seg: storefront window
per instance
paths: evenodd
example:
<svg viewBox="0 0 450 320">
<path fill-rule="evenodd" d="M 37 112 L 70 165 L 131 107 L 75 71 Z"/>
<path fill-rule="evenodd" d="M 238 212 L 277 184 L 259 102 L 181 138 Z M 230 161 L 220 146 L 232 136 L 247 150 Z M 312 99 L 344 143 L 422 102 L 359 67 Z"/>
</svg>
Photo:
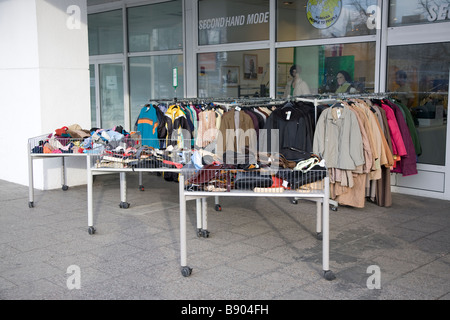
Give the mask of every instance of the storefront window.
<svg viewBox="0 0 450 320">
<path fill-rule="evenodd" d="M 268 96 L 268 87 L 270 74 L 269 65 L 269 50 L 235 51 L 207 53 L 198 54 L 198 97 L 257 97 Z"/>
<path fill-rule="evenodd" d="M 90 64 L 89 68 L 90 78 L 90 102 L 91 122 L 91 127 L 95 127 L 97 126 L 97 122 L 96 105 L 97 105 L 96 100 L 96 90 L 95 85 L 96 87 L 95 76 L 95 65 L 91 64 Z"/>
<path fill-rule="evenodd" d="M 99 65 L 100 83 L 101 122 L 101 128 L 113 128 L 114 126 L 123 124 L 124 114 L 124 80 L 122 63 L 110 63 Z"/>
<path fill-rule="evenodd" d="M 183 71 L 183 63 L 182 55 L 165 55 L 162 56 L 133 57 L 129 59 L 130 95 L 131 114 L 132 126 L 139 115 L 140 109 L 152 99 L 171 99 L 183 97 L 184 91 L 183 80 L 184 76 Z M 178 86 L 173 88 L 173 69 L 177 67 L 178 77 Z"/>
<path fill-rule="evenodd" d="M 339 71 L 346 71 L 350 77 L 350 81 L 354 89 L 351 93 L 374 92 L 375 66 L 375 58 L 376 46 L 374 42 L 365 43 L 327 45 L 287 48 L 277 49 L 277 88 L 276 93 L 277 97 L 284 97 L 300 95 L 330 93 L 336 93 L 338 89 L 338 83 L 337 79 Z M 300 91 L 291 91 L 290 85 L 292 78 L 290 72 L 293 65 L 297 65 L 297 71 L 298 75 L 306 85 L 309 90 L 304 89 Z"/>
<path fill-rule="evenodd" d="M 123 53 L 123 27 L 122 10 L 114 10 L 106 12 L 88 15 L 88 27 L 89 49 L 89 55 L 101 55 Z"/>
<path fill-rule="evenodd" d="M 389 26 L 391 27 L 408 25 L 429 23 L 450 22 L 450 4 L 448 0 L 433 0 L 429 1 L 417 0 L 390 0 L 389 17 Z"/>
<path fill-rule="evenodd" d="M 295 0 L 289 1 L 277 0 L 277 41 L 290 41 L 329 38 L 368 35 L 376 34 L 378 20 L 381 15 L 380 8 L 377 0 L 336 0 L 332 1 L 310 0 Z"/>
<path fill-rule="evenodd" d="M 445 165 L 448 98 L 450 55 L 450 43 L 442 43 L 398 46 L 388 47 L 388 70 L 387 87 L 388 91 L 393 92 L 392 97 L 405 106 L 409 108 L 413 117 L 419 138 L 422 150 L 421 154 L 418 158 L 419 163 L 439 165 Z"/>
<path fill-rule="evenodd" d="M 199 20 L 198 24 L 199 38 L 199 45 L 205 45 L 231 43 L 252 41 L 269 40 L 269 1 L 260 1 L 248 0 L 240 1 L 208 0 L 199 0 L 198 5 L 198 12 Z"/>
<path fill-rule="evenodd" d="M 127 11 L 128 17 L 128 36 L 129 52 L 144 52 L 160 50 L 180 49 L 183 47 L 182 26 L 182 0 L 177 0 L 163 3 L 129 8 Z"/>
</svg>

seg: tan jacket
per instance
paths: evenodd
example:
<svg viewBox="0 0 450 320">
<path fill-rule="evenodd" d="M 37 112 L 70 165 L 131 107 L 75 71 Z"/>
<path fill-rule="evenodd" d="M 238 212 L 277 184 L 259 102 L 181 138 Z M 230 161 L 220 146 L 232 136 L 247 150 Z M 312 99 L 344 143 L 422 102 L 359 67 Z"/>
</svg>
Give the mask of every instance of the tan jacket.
<svg viewBox="0 0 450 320">
<path fill-rule="evenodd" d="M 361 166 L 365 163 L 363 145 L 361 133 L 356 115 L 349 108 L 341 107 L 331 107 L 322 111 L 317 123 L 314 135 L 313 148 L 313 152 L 322 156 L 325 160 L 328 168 L 335 168 L 349 170 L 355 170 L 357 166 Z"/>
<path fill-rule="evenodd" d="M 217 155 L 222 156 L 227 151 L 243 153 L 246 147 L 250 148 L 252 152 L 257 153 L 257 137 L 252 118 L 249 115 L 242 111 L 236 111 L 233 109 L 223 114 L 220 126 L 220 132 L 221 136 L 219 136 L 217 146 Z M 239 127 L 236 129 L 235 120 L 235 113 L 238 113 L 239 119 Z"/>
</svg>

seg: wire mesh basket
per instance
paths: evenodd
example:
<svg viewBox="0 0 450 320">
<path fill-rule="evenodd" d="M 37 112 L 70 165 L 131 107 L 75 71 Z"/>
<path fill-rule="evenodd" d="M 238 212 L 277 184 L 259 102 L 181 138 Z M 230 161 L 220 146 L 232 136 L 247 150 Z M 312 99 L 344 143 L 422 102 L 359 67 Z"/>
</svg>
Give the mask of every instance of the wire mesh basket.
<svg viewBox="0 0 450 320">
<path fill-rule="evenodd" d="M 99 154 L 93 156 L 94 158 L 95 168 L 114 168 L 143 169 L 170 169 L 179 170 L 185 166 L 189 161 L 191 152 L 190 150 L 183 150 L 170 146 L 167 148 L 155 148 L 149 145 L 147 140 L 144 146 L 141 140 L 138 141 L 128 140 L 126 141 L 122 141 L 117 145 L 107 147 Z"/>
<path fill-rule="evenodd" d="M 28 143 L 30 150 L 31 154 L 47 155 L 68 154 L 82 154 L 86 151 L 93 148 L 85 145 L 85 138 L 73 138 L 69 137 L 57 136 L 52 133 L 47 134 L 34 137 L 28 139 Z"/>
<path fill-rule="evenodd" d="M 186 176 L 184 189 L 187 191 L 229 192 L 235 190 L 237 191 L 269 193 L 296 192 L 322 192 L 324 188 L 324 179 L 328 173 L 327 167 L 316 165 L 304 170 L 280 168 L 276 169 L 266 167 L 260 168 L 253 168 L 248 170 L 238 169 L 232 166 L 222 164 L 214 163 L 197 170 L 184 168 L 182 173 Z"/>
<path fill-rule="evenodd" d="M 136 148 L 140 146 L 141 141 L 139 132 L 134 132 L 125 134 L 121 134 L 117 132 L 112 132 L 112 130 L 101 130 L 91 134 L 86 134 L 82 137 L 75 137 L 68 135 L 61 135 L 55 134 L 55 132 L 34 137 L 27 139 L 31 154 L 45 154 L 49 155 L 68 154 L 100 154 L 108 150 L 115 148 L 120 145 L 128 147 L 132 146 Z"/>
</svg>

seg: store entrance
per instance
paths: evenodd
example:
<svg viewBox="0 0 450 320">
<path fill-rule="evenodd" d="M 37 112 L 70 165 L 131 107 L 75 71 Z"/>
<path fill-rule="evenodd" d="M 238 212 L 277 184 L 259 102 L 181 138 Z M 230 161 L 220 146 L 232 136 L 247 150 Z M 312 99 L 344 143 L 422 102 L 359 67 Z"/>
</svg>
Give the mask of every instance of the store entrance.
<svg viewBox="0 0 450 320">
<path fill-rule="evenodd" d="M 118 125 L 124 125 L 124 70 L 122 61 L 108 61 L 90 64 L 90 68 L 91 104 L 91 123 L 92 127 L 108 129 Z"/>
<path fill-rule="evenodd" d="M 417 121 L 416 127 L 421 148 L 421 153 L 417 158 L 417 163 L 418 175 L 408 176 L 395 175 L 392 180 L 394 186 L 400 189 L 405 193 L 448 199 L 450 192 L 450 170 L 449 166 L 450 152 L 450 129 L 447 123 L 447 111 L 449 107 L 449 89 L 450 70 L 443 72 L 441 77 L 428 79 L 428 84 L 431 89 L 418 91 L 418 94 L 426 94 L 425 98 L 421 99 L 417 107 L 412 109 L 415 113 Z"/>
</svg>

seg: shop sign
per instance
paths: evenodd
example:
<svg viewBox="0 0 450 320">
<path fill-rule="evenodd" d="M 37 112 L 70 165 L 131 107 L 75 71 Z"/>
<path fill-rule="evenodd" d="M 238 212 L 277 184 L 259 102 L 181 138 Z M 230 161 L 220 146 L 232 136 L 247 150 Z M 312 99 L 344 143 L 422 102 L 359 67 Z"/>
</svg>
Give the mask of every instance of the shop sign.
<svg viewBox="0 0 450 320">
<path fill-rule="evenodd" d="M 205 30 L 221 28 L 235 27 L 236 26 L 251 25 L 267 23 L 269 22 L 269 12 L 263 12 L 259 13 L 252 13 L 245 15 L 240 15 L 224 17 L 218 17 L 209 19 L 199 20 L 198 30 Z"/>
<path fill-rule="evenodd" d="M 447 3 L 439 5 L 433 3 L 433 4 L 429 5 L 428 8 L 428 14 L 427 18 L 429 22 L 439 21 L 449 19 L 450 21 L 450 15 L 449 4 Z"/>
<path fill-rule="evenodd" d="M 338 20 L 341 13 L 342 7 L 342 0 L 308 0 L 306 10 L 307 19 L 312 26 L 318 29 L 325 29 L 331 27 Z"/>
</svg>

